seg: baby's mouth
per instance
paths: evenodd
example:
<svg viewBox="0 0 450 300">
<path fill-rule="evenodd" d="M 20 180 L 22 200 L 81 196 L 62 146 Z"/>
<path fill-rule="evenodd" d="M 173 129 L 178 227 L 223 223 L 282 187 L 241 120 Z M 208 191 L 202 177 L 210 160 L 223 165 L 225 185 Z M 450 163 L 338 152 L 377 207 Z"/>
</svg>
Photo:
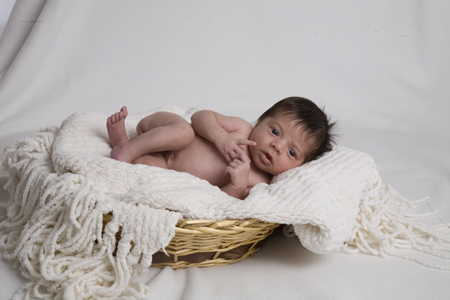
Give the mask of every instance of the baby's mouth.
<svg viewBox="0 0 450 300">
<path fill-rule="evenodd" d="M 270 154 L 263 152 L 261 154 L 261 158 L 265 164 L 271 164 L 272 162 L 272 156 L 271 158 Z"/>
</svg>

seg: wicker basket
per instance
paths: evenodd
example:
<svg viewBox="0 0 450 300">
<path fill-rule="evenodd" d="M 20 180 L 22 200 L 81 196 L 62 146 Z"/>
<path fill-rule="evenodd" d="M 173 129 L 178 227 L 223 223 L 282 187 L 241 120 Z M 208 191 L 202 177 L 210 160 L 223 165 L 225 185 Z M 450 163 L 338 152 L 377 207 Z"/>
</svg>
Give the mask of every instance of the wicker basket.
<svg viewBox="0 0 450 300">
<path fill-rule="evenodd" d="M 177 224 L 175 230 L 175 235 L 165 249 L 168 255 L 164 253 L 163 248 L 153 255 L 153 262 L 152 267 L 162 268 L 168 265 L 174 269 L 192 267 L 190 266 L 202 267 L 231 264 L 246 258 L 250 257 L 259 250 L 264 239 L 270 235 L 280 224 L 263 222 L 256 219 L 240 220 L 224 220 L 220 221 L 212 220 L 194 220 L 180 219 Z M 111 220 L 111 215 L 104 215 L 104 226 Z M 120 239 L 120 230 L 116 235 L 116 239 Z"/>
</svg>

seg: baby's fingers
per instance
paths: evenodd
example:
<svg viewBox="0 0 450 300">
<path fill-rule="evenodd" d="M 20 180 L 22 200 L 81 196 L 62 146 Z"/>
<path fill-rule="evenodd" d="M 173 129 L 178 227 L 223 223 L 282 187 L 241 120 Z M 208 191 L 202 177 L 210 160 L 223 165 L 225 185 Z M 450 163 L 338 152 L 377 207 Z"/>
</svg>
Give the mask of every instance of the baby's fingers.
<svg viewBox="0 0 450 300">
<path fill-rule="evenodd" d="M 239 145 L 245 145 L 252 146 L 256 146 L 256 142 L 246 139 L 239 139 L 235 142 Z"/>
<path fill-rule="evenodd" d="M 229 163 L 235 159 L 236 159 L 237 155 L 236 155 L 235 151 L 231 150 L 231 151 L 224 152 L 224 156 L 226 159 L 228 163 Z"/>
<path fill-rule="evenodd" d="M 247 155 L 242 149 L 241 151 L 239 151 L 237 159 L 238 159 L 243 162 L 245 163 L 249 163 L 251 162 L 249 157 Z"/>
<path fill-rule="evenodd" d="M 235 173 L 238 166 L 238 164 L 234 161 L 230 163 L 225 170 L 225 174 L 230 174 Z"/>
</svg>

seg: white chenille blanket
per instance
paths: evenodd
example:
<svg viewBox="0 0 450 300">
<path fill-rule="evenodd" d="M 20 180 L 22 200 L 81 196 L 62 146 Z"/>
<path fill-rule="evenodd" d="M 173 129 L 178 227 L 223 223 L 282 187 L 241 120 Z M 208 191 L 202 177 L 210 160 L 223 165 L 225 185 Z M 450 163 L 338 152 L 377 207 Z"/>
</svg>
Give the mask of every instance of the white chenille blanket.
<svg viewBox="0 0 450 300">
<path fill-rule="evenodd" d="M 11 198 L 6 207 L 7 213 L 0 224 L 0 243 L 6 259 L 14 263 L 30 281 L 26 288 L 39 296 L 60 299 L 114 299 L 120 296 L 145 299 L 146 286 L 129 285 L 131 277 L 146 271 L 151 264 L 152 254 L 167 245 L 173 236 L 178 218 L 211 219 L 238 219 L 255 218 L 265 221 L 291 225 L 304 247 L 316 253 L 329 253 L 335 251 L 356 252 L 361 251 L 379 255 L 399 255 L 395 248 L 411 248 L 446 258 L 450 249 L 450 236 L 442 230 L 446 226 L 432 227 L 409 221 L 408 216 L 412 208 L 411 204 L 404 200 L 391 188 L 382 184 L 374 162 L 367 154 L 339 146 L 319 159 L 275 177 L 270 185 L 258 183 L 243 202 L 229 196 L 216 187 L 189 174 L 147 166 L 123 163 L 108 158 L 111 149 L 107 136 L 105 114 L 80 112 L 69 116 L 59 128 L 48 128 L 14 143 L 5 150 L 1 165 L 10 175 L 7 185 Z M 147 113 L 128 117 L 126 123 L 128 134 L 133 136 L 138 121 L 147 114 L 162 110 L 178 113 L 187 119 L 200 108 L 185 110 L 172 107 L 163 107 Z M 108 212 L 113 212 L 113 218 L 103 231 L 101 218 Z M 122 235 L 115 256 L 115 235 L 122 226 Z M 428 264 L 417 259 L 422 264 L 450 271 L 449 267 Z M 47 287 L 47 295 L 41 294 L 39 287 Z"/>
</svg>

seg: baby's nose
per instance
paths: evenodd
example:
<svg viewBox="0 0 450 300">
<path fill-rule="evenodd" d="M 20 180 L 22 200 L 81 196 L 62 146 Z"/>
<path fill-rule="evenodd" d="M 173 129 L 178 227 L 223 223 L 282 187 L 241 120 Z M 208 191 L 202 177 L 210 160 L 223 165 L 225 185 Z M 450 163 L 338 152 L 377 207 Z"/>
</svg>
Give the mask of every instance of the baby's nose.
<svg viewBox="0 0 450 300">
<path fill-rule="evenodd" d="M 282 143 L 279 141 L 273 141 L 271 147 L 272 145 L 272 147 L 279 155 L 282 151 Z"/>
</svg>

